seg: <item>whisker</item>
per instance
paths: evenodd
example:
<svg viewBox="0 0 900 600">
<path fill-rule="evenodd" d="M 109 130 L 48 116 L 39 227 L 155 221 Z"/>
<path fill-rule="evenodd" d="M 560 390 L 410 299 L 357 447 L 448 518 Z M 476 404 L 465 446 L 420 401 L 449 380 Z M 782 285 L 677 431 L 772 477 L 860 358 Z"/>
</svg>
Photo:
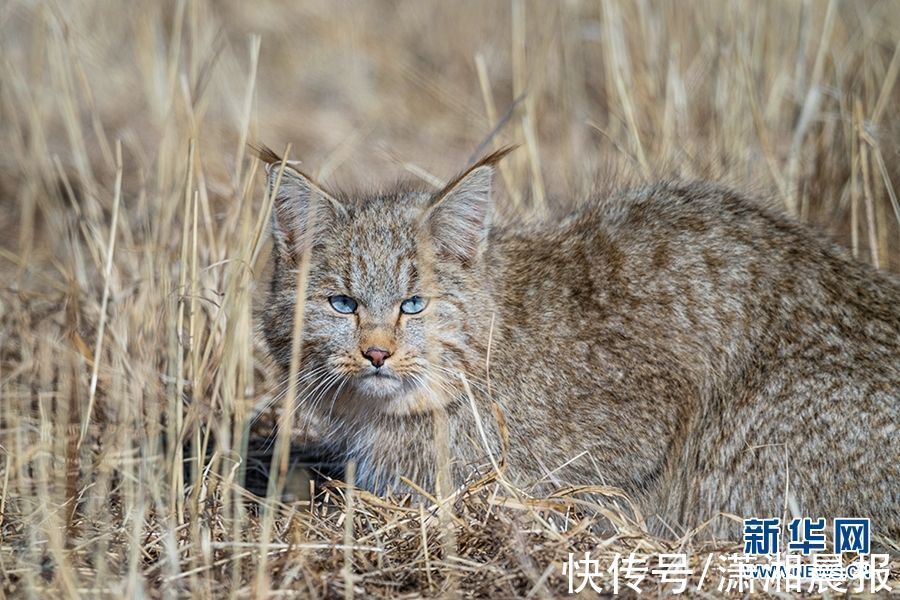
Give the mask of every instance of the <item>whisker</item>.
<svg viewBox="0 0 900 600">
<path fill-rule="evenodd" d="M 332 374 L 327 376 L 322 380 L 314 379 L 309 383 L 298 393 L 298 397 L 290 409 L 289 417 L 293 420 L 293 417 L 297 410 L 314 394 L 336 376 Z M 277 434 L 277 428 L 276 431 L 266 437 L 266 444 L 263 449 L 267 452 L 271 447 Z M 307 392 L 311 387 L 311 391 Z"/>
<path fill-rule="evenodd" d="M 290 379 L 286 378 L 275 387 L 272 397 L 266 400 L 261 407 L 253 407 L 256 411 L 250 422 L 251 426 L 257 422 L 261 417 L 268 410 L 285 396 L 289 388 Z M 305 382 L 327 370 L 327 365 L 323 365 L 315 368 L 299 377 L 297 381 L 298 385 Z M 301 390 L 300 394 L 304 393 Z"/>
</svg>

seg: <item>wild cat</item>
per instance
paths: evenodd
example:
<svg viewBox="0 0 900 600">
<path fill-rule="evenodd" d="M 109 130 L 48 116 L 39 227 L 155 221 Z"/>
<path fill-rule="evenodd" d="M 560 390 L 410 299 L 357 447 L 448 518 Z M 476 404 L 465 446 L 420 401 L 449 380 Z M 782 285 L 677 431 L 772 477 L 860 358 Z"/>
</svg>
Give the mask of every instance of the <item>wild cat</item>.
<svg viewBox="0 0 900 600">
<path fill-rule="evenodd" d="M 267 150 L 269 188 L 274 191 L 273 224 L 275 268 L 262 324 L 273 355 L 288 370 L 298 269 L 309 252 L 297 409 L 324 423 L 326 443 L 340 460 L 355 460 L 358 485 L 376 493 L 409 490 L 403 478 L 431 492 L 442 461 L 449 460 L 452 484 L 463 483 L 473 467 L 505 453 L 505 476 L 526 491 L 566 485 L 600 484 L 623 489 L 650 523 L 677 530 L 692 527 L 722 512 L 748 517 L 770 515 L 870 517 L 876 531 L 900 532 L 900 281 L 858 262 L 799 223 L 733 191 L 708 183 L 658 183 L 596 199 L 562 221 L 528 226 L 492 226 L 492 176 L 505 150 L 484 158 L 437 192 L 406 185 L 368 196 L 327 191 Z M 492 408 L 498 404 L 509 438 L 504 443 Z"/>
</svg>

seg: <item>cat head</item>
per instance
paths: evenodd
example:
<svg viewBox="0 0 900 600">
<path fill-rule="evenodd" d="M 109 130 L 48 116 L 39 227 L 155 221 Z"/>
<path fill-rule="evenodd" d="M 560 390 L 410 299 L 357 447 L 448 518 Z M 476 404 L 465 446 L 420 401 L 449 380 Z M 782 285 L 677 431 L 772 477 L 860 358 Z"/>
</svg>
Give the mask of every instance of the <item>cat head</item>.
<svg viewBox="0 0 900 600">
<path fill-rule="evenodd" d="M 272 221 L 275 261 L 271 291 L 264 313 L 264 329 L 275 358 L 287 369 L 292 355 L 293 320 L 297 296 L 304 298 L 297 401 L 313 411 L 322 410 L 332 415 L 413 414 L 442 406 L 456 395 L 460 382 L 459 373 L 474 373 L 483 362 L 492 310 L 485 286 L 484 258 L 491 215 L 491 187 L 496 163 L 510 150 L 506 149 L 482 159 L 436 193 L 406 187 L 373 196 L 351 196 L 330 193 L 273 154 L 266 155 L 269 191 L 273 196 Z"/>
</svg>

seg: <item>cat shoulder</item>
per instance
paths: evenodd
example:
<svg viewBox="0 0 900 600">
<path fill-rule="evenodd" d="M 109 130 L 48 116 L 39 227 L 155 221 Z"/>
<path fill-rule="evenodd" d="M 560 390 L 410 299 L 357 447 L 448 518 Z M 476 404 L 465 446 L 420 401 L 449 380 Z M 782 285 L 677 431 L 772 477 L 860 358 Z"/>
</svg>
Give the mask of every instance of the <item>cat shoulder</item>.
<svg viewBox="0 0 900 600">
<path fill-rule="evenodd" d="M 666 179 L 651 183 L 627 188 L 588 202 L 579 219 L 598 220 L 613 228 L 624 228 L 657 227 L 682 229 L 686 227 L 705 228 L 704 225 L 754 223 L 763 221 L 785 223 L 790 221 L 771 196 L 764 194 L 745 194 L 726 184 L 705 180 Z"/>
</svg>

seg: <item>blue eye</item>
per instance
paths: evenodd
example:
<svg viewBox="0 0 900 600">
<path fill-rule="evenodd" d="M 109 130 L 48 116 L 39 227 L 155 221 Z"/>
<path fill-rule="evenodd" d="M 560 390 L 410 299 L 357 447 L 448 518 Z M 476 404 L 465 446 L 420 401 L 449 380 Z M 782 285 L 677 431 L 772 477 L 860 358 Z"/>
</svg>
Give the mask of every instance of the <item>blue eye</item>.
<svg viewBox="0 0 900 600">
<path fill-rule="evenodd" d="M 343 314 L 351 314 L 356 311 L 358 304 L 354 299 L 344 295 L 336 295 L 328 298 L 329 302 L 334 310 Z"/>
<path fill-rule="evenodd" d="M 427 300 L 418 296 L 413 296 L 401 302 L 400 308 L 402 313 L 407 314 L 416 314 L 421 312 L 427 306 Z"/>
</svg>

